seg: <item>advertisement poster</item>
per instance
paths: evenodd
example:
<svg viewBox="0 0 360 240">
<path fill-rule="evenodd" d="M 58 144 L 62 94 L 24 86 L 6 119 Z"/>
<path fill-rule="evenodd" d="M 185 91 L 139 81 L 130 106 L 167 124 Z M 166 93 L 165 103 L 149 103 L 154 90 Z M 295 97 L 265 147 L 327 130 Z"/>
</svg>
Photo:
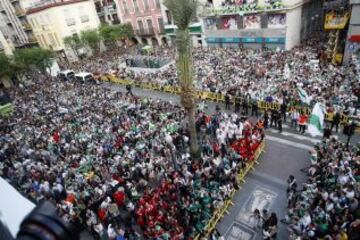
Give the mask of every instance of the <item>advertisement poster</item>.
<svg viewBox="0 0 360 240">
<path fill-rule="evenodd" d="M 208 30 L 217 30 L 217 19 L 215 18 L 206 18 L 204 22 L 205 22 L 205 28 Z"/>
<path fill-rule="evenodd" d="M 237 22 L 238 16 L 226 16 L 221 18 L 221 22 L 220 29 L 224 29 L 233 30 L 239 29 L 238 28 Z"/>
<path fill-rule="evenodd" d="M 247 29 L 260 29 L 261 27 L 261 19 L 259 15 L 248 15 L 244 16 L 244 28 Z"/>
<path fill-rule="evenodd" d="M 281 28 L 285 27 L 286 23 L 286 15 L 284 14 L 273 14 L 268 16 L 268 28 Z"/>
</svg>

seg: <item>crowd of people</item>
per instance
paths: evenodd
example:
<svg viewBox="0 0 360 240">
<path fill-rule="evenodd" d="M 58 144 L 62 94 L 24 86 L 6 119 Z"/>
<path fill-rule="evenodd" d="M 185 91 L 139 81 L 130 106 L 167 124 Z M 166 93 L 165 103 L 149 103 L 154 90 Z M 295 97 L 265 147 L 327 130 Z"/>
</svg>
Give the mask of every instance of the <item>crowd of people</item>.
<svg viewBox="0 0 360 240">
<path fill-rule="evenodd" d="M 325 239 L 354 240 L 360 238 L 360 210 L 359 206 L 360 194 L 360 187 L 359 183 L 360 177 L 360 145 L 348 147 L 343 143 L 333 138 L 323 140 L 320 144 L 315 145 L 314 149 L 310 153 L 310 166 L 307 170 L 308 176 L 307 182 L 299 186 L 294 177 L 290 176 L 288 180 L 288 207 L 289 211 L 284 222 L 288 224 L 288 229 L 290 232 L 291 239 Z"/>
<path fill-rule="evenodd" d="M 24 84 L 11 92 L 14 108 L 14 115 L 8 120 L 1 119 L 0 138 L 0 176 L 8 181 L 28 198 L 37 203 L 44 200 L 52 201 L 57 207 L 59 216 L 65 220 L 85 227 L 100 239 L 189 239 L 202 232 L 206 224 L 216 209 L 223 205 L 225 200 L 229 198 L 232 190 L 237 188 L 237 175 L 253 158 L 254 153 L 265 136 L 261 128 L 236 114 L 228 115 L 219 111 L 211 115 L 199 110 L 196 116 L 196 127 L 201 148 L 201 159 L 192 159 L 189 153 L 189 134 L 186 127 L 184 111 L 178 106 L 168 102 L 138 97 L 107 89 L 101 86 L 69 81 L 44 79 L 44 76 L 34 75 L 30 83 Z"/>
<path fill-rule="evenodd" d="M 273 51 L 233 48 L 194 48 L 194 66 L 195 72 L 194 83 L 196 88 L 203 91 L 218 93 L 228 96 L 229 102 L 246 108 L 259 101 L 264 101 L 272 103 L 284 104 L 287 109 L 291 106 L 306 106 L 311 107 L 316 102 L 322 101 L 329 112 L 355 116 L 359 116 L 359 105 L 360 87 L 354 63 L 347 66 L 335 66 L 331 64 L 325 64 L 326 55 L 318 43 L 321 39 L 320 35 L 289 51 Z M 155 72 L 144 71 L 127 68 L 124 64 L 125 60 L 137 54 L 135 50 L 121 56 L 110 53 L 105 55 L 103 59 L 84 60 L 74 65 L 76 69 L 102 74 L 110 74 L 120 78 L 134 80 L 141 83 L 155 83 L 161 86 L 179 86 L 175 64 L 173 63 Z M 163 47 L 154 51 L 153 56 L 175 59 L 176 53 L 174 48 Z M 308 96 L 302 98 L 299 93 L 300 90 Z"/>
</svg>

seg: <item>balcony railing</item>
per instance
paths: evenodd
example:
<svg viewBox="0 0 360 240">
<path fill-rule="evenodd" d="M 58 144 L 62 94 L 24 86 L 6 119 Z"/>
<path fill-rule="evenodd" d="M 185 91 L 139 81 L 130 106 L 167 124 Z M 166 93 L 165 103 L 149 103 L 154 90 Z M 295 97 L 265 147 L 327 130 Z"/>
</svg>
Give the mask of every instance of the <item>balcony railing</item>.
<svg viewBox="0 0 360 240">
<path fill-rule="evenodd" d="M 334 0 L 336 1 L 332 0 L 334 1 L 324 1 L 323 6 L 323 7 L 325 10 L 329 10 L 336 9 L 341 7 L 345 7 L 349 2 L 348 0 Z"/>
<path fill-rule="evenodd" d="M 25 11 L 23 9 L 17 8 L 16 7 L 15 12 L 16 16 L 21 17 L 21 16 L 25 16 Z"/>
<path fill-rule="evenodd" d="M 145 29 L 138 29 L 135 31 L 136 35 L 141 36 L 147 36 L 154 35 L 155 33 L 154 29 L 152 28 L 149 28 Z"/>
<path fill-rule="evenodd" d="M 206 6 L 203 9 L 200 14 L 202 16 L 208 16 L 233 14 L 244 13 L 252 13 L 268 11 L 285 9 L 285 7 L 282 2 L 283 1 L 278 1 L 271 4 L 266 4 L 262 5 L 258 4 L 249 4 L 235 5 L 237 4 L 232 5 L 228 5 L 220 7 Z"/>
<path fill-rule="evenodd" d="M 23 29 L 26 31 L 31 31 L 32 29 L 31 25 L 28 23 L 23 23 L 22 26 L 23 24 Z"/>
<path fill-rule="evenodd" d="M 29 43 L 37 43 L 37 39 L 34 37 L 29 37 L 28 39 Z"/>
</svg>

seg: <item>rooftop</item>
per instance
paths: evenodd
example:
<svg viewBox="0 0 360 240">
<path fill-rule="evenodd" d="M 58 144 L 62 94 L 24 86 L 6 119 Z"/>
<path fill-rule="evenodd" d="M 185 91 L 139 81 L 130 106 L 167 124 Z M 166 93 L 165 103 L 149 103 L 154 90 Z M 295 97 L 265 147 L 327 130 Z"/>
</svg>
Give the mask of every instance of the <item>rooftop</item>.
<svg viewBox="0 0 360 240">
<path fill-rule="evenodd" d="M 49 8 L 61 6 L 77 3 L 81 2 L 90 1 L 88 0 L 47 0 L 49 1 L 44 1 L 40 2 L 32 7 L 27 8 L 26 14 L 31 14 L 39 12 Z"/>
</svg>

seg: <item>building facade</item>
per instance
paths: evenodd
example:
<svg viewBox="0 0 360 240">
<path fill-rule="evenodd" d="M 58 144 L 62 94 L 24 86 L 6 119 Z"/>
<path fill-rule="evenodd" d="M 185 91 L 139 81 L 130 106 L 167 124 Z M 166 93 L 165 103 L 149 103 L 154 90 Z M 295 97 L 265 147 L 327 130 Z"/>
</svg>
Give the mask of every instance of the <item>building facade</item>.
<svg viewBox="0 0 360 240">
<path fill-rule="evenodd" d="M 20 1 L 16 0 L 0 0 L 0 30 L 8 45 L 12 48 L 18 48 L 36 46 L 37 44 L 36 40 L 33 34 L 31 27 L 28 22 L 25 12 L 20 5 Z"/>
<path fill-rule="evenodd" d="M 288 50 L 301 43 L 301 39 L 306 39 L 309 34 L 316 30 L 319 30 L 322 22 L 322 0 L 276 0 L 272 1 L 264 0 L 256 0 L 245 3 L 238 1 L 227 2 L 219 0 L 207 1 L 199 14 L 201 23 L 202 30 L 205 40 L 203 45 L 211 47 L 239 47 L 260 49 L 264 48 L 275 49 L 286 49 Z"/>
<path fill-rule="evenodd" d="M 347 38 L 344 55 L 344 62 L 345 64 L 350 63 L 350 60 L 355 56 L 356 60 L 360 60 L 360 0 L 350 0 L 351 16 L 348 29 Z"/>
<path fill-rule="evenodd" d="M 1 31 L 0 32 L 0 52 L 5 53 L 7 55 L 11 55 L 14 49 L 10 42 L 6 39 L 5 38 L 5 37 Z"/>
<path fill-rule="evenodd" d="M 50 1 L 41 1 L 40 4 L 35 4 L 28 7 L 26 11 L 29 21 L 34 31 L 34 33 L 41 47 L 51 49 L 55 51 L 61 59 L 67 57 L 71 59 L 75 57 L 72 51 L 64 46 L 63 39 L 66 37 L 76 34 L 80 35 L 81 32 L 85 30 L 95 29 L 99 27 L 100 23 L 94 4 L 91 0 L 52 0 Z"/>
<path fill-rule="evenodd" d="M 196 47 L 205 45 L 205 36 L 203 33 L 203 28 L 199 16 L 196 16 L 192 21 L 192 22 L 189 27 L 189 32 L 191 37 L 192 43 L 193 46 Z M 166 42 L 168 42 L 171 46 L 175 42 L 177 26 L 174 23 L 173 19 L 169 10 L 162 3 L 161 8 L 161 9 L 165 25 L 165 31 L 167 38 Z M 199 12 L 201 12 L 203 8 L 208 2 L 207 0 L 198 0 L 200 5 L 198 11 Z"/>
<path fill-rule="evenodd" d="M 112 25 L 121 23 L 120 20 L 118 13 L 118 2 L 114 0 L 93 0 L 95 5 L 96 11 L 100 20 L 101 24 L 108 24 Z"/>
<path fill-rule="evenodd" d="M 161 9 L 161 0 L 118 0 L 120 21 L 123 23 L 130 23 L 134 29 L 135 37 L 134 41 L 145 45 L 149 45 L 158 46 L 166 43 L 166 38 L 165 33 L 164 22 Z"/>
</svg>

